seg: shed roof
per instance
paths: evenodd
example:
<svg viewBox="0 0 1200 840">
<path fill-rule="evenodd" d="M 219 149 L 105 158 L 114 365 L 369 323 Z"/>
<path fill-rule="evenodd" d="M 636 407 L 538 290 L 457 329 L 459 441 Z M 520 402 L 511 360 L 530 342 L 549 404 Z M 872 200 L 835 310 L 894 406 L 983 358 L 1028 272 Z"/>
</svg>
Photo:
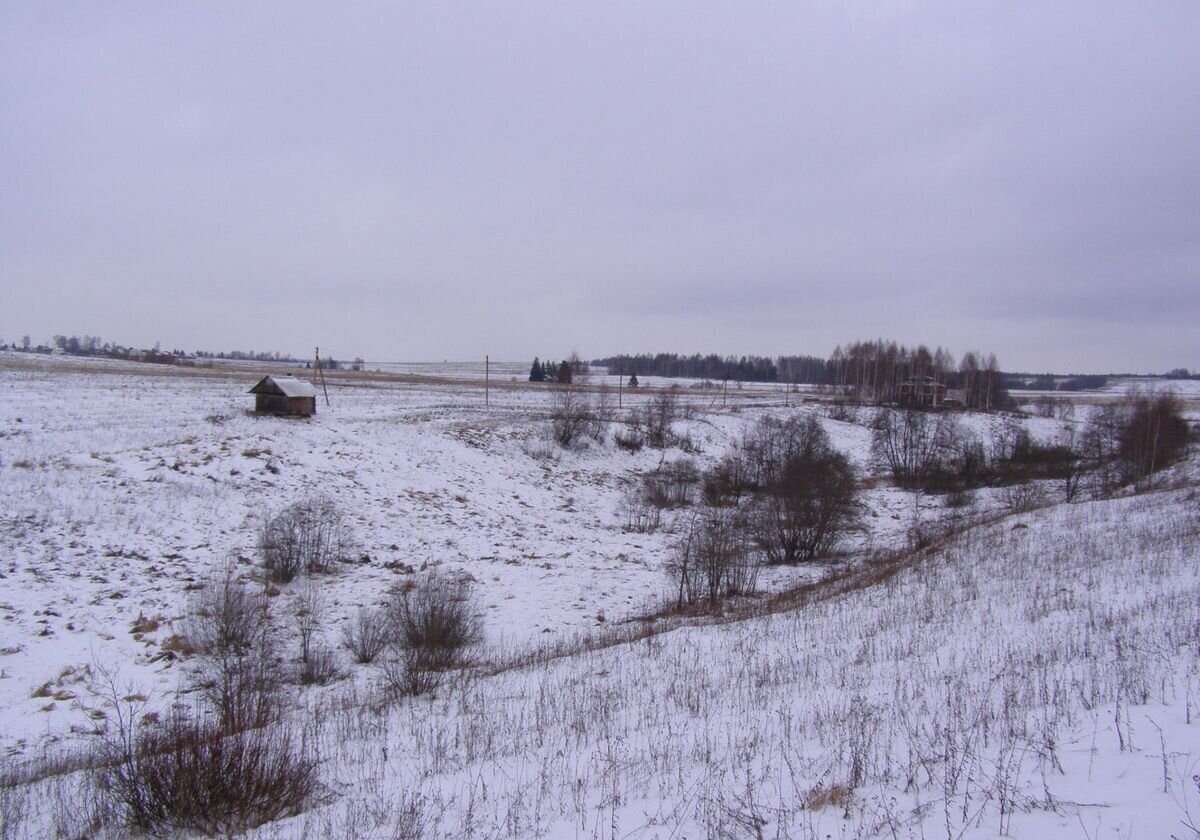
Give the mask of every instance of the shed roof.
<svg viewBox="0 0 1200 840">
<path fill-rule="evenodd" d="M 266 376 L 255 385 L 248 393 L 256 393 L 281 394 L 290 398 L 297 397 L 316 397 L 317 393 L 312 384 L 293 377 L 273 376 Z"/>
</svg>

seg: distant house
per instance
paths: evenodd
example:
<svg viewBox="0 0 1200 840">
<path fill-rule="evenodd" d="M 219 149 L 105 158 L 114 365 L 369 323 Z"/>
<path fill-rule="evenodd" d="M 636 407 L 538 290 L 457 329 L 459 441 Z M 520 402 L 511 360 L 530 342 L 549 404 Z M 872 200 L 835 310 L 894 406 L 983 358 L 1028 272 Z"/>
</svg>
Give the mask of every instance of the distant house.
<svg viewBox="0 0 1200 840">
<path fill-rule="evenodd" d="M 255 412 L 284 416 L 309 416 L 316 413 L 316 388 L 311 384 L 293 377 L 273 376 L 266 376 L 248 392 L 256 395 Z"/>
<path fill-rule="evenodd" d="M 897 403 L 902 406 L 931 407 L 942 407 L 946 400 L 946 386 L 928 375 L 920 377 L 911 377 L 899 383 L 897 390 Z"/>
</svg>

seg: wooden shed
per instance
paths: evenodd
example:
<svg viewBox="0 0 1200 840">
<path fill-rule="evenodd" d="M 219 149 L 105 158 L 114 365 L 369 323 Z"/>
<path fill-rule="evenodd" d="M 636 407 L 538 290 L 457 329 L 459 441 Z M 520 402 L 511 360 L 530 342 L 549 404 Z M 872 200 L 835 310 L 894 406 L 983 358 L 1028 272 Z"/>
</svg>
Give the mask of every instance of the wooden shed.
<svg viewBox="0 0 1200 840">
<path fill-rule="evenodd" d="M 311 384 L 293 377 L 273 376 L 266 376 L 248 392 L 256 395 L 255 412 L 284 416 L 309 416 L 316 413 L 316 388 Z"/>
</svg>

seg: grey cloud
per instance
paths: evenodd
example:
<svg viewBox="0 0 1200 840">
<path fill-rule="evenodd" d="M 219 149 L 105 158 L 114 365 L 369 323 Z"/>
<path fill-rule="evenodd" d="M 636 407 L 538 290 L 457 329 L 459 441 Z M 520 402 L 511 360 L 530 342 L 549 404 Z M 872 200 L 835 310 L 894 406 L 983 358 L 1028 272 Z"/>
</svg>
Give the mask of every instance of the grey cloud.
<svg viewBox="0 0 1200 840">
<path fill-rule="evenodd" d="M 210 347 L 263 345 L 300 351 L 316 341 L 373 357 L 429 358 L 652 350 L 827 353 L 836 342 L 877 335 L 994 350 L 1008 366 L 1051 368 L 1089 357 L 1093 368 L 1200 366 L 1185 315 L 1195 313 L 1200 182 L 1200 108 L 1194 95 L 1200 11 L 1184 2 L 1141 8 L 1086 4 L 595 4 L 199 5 L 185 8 L 24 6 L 10 9 L 0 40 L 0 178 L 0 285 L 11 305 L 0 310 L 0 333 L 98 332 L 116 339 Z M 1088 324 L 1120 326 L 1122 340 L 1089 337 Z"/>
</svg>

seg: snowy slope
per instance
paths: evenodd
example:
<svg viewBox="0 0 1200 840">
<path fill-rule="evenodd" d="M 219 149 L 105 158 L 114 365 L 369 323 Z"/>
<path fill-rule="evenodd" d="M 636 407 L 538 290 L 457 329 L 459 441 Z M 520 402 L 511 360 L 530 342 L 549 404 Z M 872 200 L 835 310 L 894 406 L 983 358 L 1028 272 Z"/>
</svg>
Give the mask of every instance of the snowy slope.
<svg viewBox="0 0 1200 840">
<path fill-rule="evenodd" d="M 411 699 L 383 714 L 366 709 L 376 676 L 340 653 L 348 680 L 291 695 L 320 753 L 329 800 L 301 817 L 259 830 L 262 837 L 391 836 L 416 803 L 431 836 L 579 837 L 788 836 L 1102 836 L 1167 836 L 1200 807 L 1187 783 L 1200 760 L 1190 722 L 1200 690 L 1196 495 L 1188 488 L 1136 498 L 1050 508 L 968 531 L 893 579 L 795 612 L 712 626 L 692 626 L 628 644 L 495 675 L 469 674 L 436 697 Z M 332 381 L 332 405 L 307 422 L 247 416 L 249 375 L 144 373 L 139 365 L 48 364 L 0 369 L 0 710 L 0 741 L 10 762 L 87 741 L 104 720 L 105 706 L 89 689 L 101 666 L 156 704 L 169 704 L 191 665 L 163 648 L 181 626 L 195 582 L 232 555 L 253 578 L 257 531 L 265 516 L 313 492 L 328 494 L 348 511 L 362 547 L 358 561 L 319 581 L 330 611 L 323 642 L 336 647 L 340 627 L 360 605 L 377 603 L 416 568 L 439 564 L 476 580 L 491 660 L 639 615 L 660 595 L 671 532 L 626 533 L 619 507 L 628 486 L 678 451 L 629 453 L 595 443 L 567 453 L 547 442 L 548 392 L 529 388 L 493 389 L 487 406 L 472 383 Z M 915 499 L 880 482 L 866 492 L 866 530 L 845 545 L 857 555 L 902 547 L 911 525 L 951 517 L 935 496 Z M 763 414 L 798 410 L 754 401 L 752 392 L 722 412 L 704 395 L 678 429 L 691 435 L 701 467 L 717 459 Z M 862 424 L 822 419 L 836 444 L 869 474 L 869 432 Z M 286 618 L 299 591 L 293 583 L 272 598 L 283 650 L 294 643 Z M 760 585 L 774 591 L 821 574 L 823 569 L 771 569 Z M 32 797 L 28 836 L 40 836 L 57 817 L 48 800 Z M 1030 431 L 1048 441 L 1064 432 L 1060 421 L 1029 420 Z M 962 421 L 982 435 L 1008 420 L 972 415 Z M 979 512 L 999 510 L 994 494 L 984 491 Z M 650 396 L 625 394 L 626 407 Z"/>
</svg>

